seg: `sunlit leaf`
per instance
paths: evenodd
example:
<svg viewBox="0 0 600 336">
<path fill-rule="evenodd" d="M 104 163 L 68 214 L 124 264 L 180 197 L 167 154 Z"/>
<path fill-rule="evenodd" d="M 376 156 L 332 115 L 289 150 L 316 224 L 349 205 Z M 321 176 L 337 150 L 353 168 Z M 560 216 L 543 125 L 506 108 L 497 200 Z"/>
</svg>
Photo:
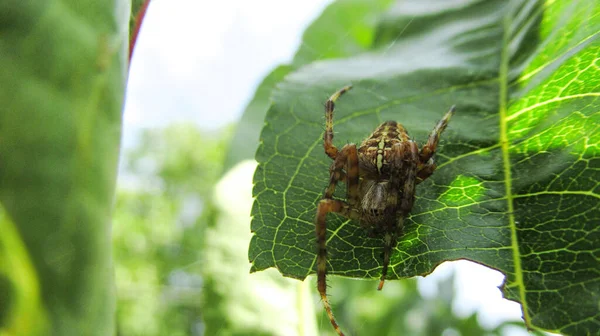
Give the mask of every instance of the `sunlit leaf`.
<svg viewBox="0 0 600 336">
<path fill-rule="evenodd" d="M 351 82 L 355 87 L 338 102 L 334 123 L 337 145 L 362 141 L 378 124 L 386 120 L 398 120 L 421 145 L 436 122 L 455 103 L 458 109 L 443 137 L 437 156 L 438 168 L 434 176 L 418 186 L 416 204 L 392 258 L 389 278 L 403 278 L 429 273 L 444 260 L 469 259 L 506 273 L 505 296 L 522 303 L 525 321 L 529 326 L 574 335 L 596 332 L 600 321 L 598 306 L 600 298 L 600 225 L 599 188 L 600 98 L 600 67 L 600 5 L 595 1 L 470 1 L 399 1 L 381 20 L 373 50 L 353 57 L 313 63 L 287 76 L 274 92 L 274 103 L 268 112 L 256 158 L 259 163 L 254 179 L 253 236 L 249 253 L 253 271 L 274 267 L 287 276 L 302 279 L 315 271 L 314 214 L 327 182 L 330 161 L 323 152 L 323 103 L 332 92 Z M 359 224 L 331 214 L 328 218 L 329 274 L 366 278 L 380 277 L 382 240 L 368 237 Z M 346 189 L 341 185 L 335 196 L 343 198 Z"/>
</svg>

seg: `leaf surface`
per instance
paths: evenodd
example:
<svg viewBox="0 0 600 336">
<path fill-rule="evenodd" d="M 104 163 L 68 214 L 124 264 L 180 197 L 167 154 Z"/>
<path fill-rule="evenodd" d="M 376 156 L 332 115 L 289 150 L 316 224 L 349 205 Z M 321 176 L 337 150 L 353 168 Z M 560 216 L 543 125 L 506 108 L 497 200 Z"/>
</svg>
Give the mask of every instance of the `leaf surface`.
<svg viewBox="0 0 600 336">
<path fill-rule="evenodd" d="M 600 240 L 599 133 L 600 79 L 600 8 L 596 1 L 471 1 L 398 2 L 381 18 L 372 50 L 344 59 L 316 62 L 287 76 L 274 92 L 274 103 L 268 111 L 256 158 L 259 163 L 254 178 L 253 236 L 249 252 L 253 272 L 275 266 L 286 276 L 302 279 L 316 270 L 316 256 L 314 219 L 316 206 L 327 183 L 330 161 L 322 150 L 324 122 L 323 102 L 336 90 L 351 82 L 355 88 L 338 101 L 334 118 L 335 142 L 339 147 L 348 142 L 359 143 L 385 120 L 399 120 L 418 143 L 423 144 L 432 128 L 452 104 L 458 109 L 442 139 L 436 159 L 439 167 L 433 176 L 418 186 L 415 207 L 391 259 L 390 279 L 428 274 L 444 260 L 468 259 L 501 271 L 508 276 L 504 288 L 505 296 L 521 303 L 527 325 L 573 335 L 596 332 L 600 319 L 597 303 L 600 298 Z M 361 278 L 379 278 L 381 270 L 382 240 L 368 237 L 358 223 L 328 215 L 328 273 Z M 340 184 L 336 196 L 344 200 L 345 188 Z"/>
</svg>

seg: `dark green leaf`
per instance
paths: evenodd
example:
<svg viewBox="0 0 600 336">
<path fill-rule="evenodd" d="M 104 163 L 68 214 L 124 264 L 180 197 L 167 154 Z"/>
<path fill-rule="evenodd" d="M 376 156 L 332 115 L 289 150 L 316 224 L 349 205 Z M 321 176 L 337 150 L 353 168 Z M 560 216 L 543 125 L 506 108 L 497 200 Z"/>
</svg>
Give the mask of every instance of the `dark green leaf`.
<svg viewBox="0 0 600 336">
<path fill-rule="evenodd" d="M 121 112 L 123 103 L 127 64 L 128 1 L 9 1 L 0 1 L 0 201 L 3 207 L 0 242 L 0 293 L 9 297 L 9 304 L 0 303 L 0 334 L 6 332 L 10 334 L 107 335 L 114 333 L 114 305 L 110 226 L 119 147 Z"/>
<path fill-rule="evenodd" d="M 506 273 L 505 295 L 522 303 L 527 325 L 574 335 L 596 332 L 600 320 L 598 306 L 600 298 L 600 228 L 599 185 L 598 181 L 600 130 L 599 104 L 600 5 L 595 1 L 474 1 L 398 2 L 380 22 L 374 50 L 346 59 L 315 63 L 287 76 L 274 92 L 274 104 L 268 112 L 257 156 L 252 229 L 255 233 L 249 251 L 253 272 L 275 266 L 286 276 L 302 279 L 315 271 L 314 214 L 328 179 L 329 160 L 322 150 L 323 102 L 338 88 L 352 82 L 354 89 L 338 101 L 335 122 L 336 145 L 362 141 L 378 124 L 386 120 L 399 120 L 420 144 L 451 105 L 457 104 L 457 112 L 443 136 L 437 157 L 438 171 L 418 187 L 416 204 L 392 258 L 389 278 L 403 278 L 429 273 L 444 260 L 469 259 Z M 368 237 L 358 224 L 331 214 L 328 218 L 329 274 L 366 278 L 380 277 L 382 240 Z M 345 188 L 341 185 L 336 195 L 343 199 Z"/>
</svg>

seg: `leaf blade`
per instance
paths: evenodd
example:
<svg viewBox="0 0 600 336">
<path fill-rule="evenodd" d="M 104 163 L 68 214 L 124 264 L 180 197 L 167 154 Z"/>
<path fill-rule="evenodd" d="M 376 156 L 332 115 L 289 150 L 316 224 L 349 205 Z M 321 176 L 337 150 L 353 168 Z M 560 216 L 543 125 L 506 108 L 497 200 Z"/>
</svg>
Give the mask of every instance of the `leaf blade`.
<svg viewBox="0 0 600 336">
<path fill-rule="evenodd" d="M 556 2 L 474 1 L 466 3 L 449 3 L 443 10 L 431 3 L 417 7 L 405 2 L 392 7 L 382 22 L 374 50 L 344 59 L 313 63 L 287 76 L 273 95 L 274 103 L 268 113 L 256 159 L 259 163 L 255 176 L 252 230 L 255 234 L 248 251 L 253 271 L 275 266 L 286 276 L 302 279 L 315 271 L 314 216 L 316 206 L 328 178 L 328 162 L 320 147 L 322 133 L 322 102 L 337 89 L 351 82 L 355 88 L 338 102 L 334 119 L 335 143 L 359 142 L 384 120 L 399 120 L 420 144 L 449 105 L 458 104 L 457 112 L 444 136 L 437 157 L 440 165 L 434 176 L 418 187 L 416 204 L 392 258 L 389 279 L 427 274 L 444 260 L 469 259 L 507 274 L 505 296 L 523 304 L 528 325 L 569 334 L 592 332 L 600 317 L 594 304 L 600 288 L 595 270 L 600 268 L 593 251 L 598 250 L 598 207 L 592 206 L 599 190 L 597 178 L 598 110 L 596 71 L 600 25 L 594 1 Z M 330 214 L 327 223 L 328 273 L 352 277 L 378 278 L 381 268 L 381 241 L 369 238 L 358 224 Z M 569 278 L 578 290 L 575 294 L 568 289 Z M 344 200 L 344 186 L 334 196 Z M 552 254 L 553 249 L 566 250 L 564 254 Z M 540 233 L 535 230 L 538 225 L 547 225 Z"/>
</svg>

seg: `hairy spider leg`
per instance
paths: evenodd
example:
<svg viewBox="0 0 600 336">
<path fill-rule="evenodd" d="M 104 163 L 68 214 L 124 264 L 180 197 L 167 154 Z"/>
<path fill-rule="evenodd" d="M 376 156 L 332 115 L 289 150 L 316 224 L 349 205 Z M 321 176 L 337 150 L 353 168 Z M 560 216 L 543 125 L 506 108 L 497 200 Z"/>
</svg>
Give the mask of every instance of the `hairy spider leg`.
<svg viewBox="0 0 600 336">
<path fill-rule="evenodd" d="M 326 311 L 332 325 L 338 334 L 344 336 L 334 317 L 331 306 L 327 297 L 326 290 L 327 257 L 326 242 L 326 215 L 330 212 L 335 212 L 347 218 L 359 219 L 359 214 L 350 210 L 350 206 L 359 202 L 358 184 L 359 178 L 359 170 L 357 149 L 355 144 L 346 144 L 336 157 L 330 168 L 330 182 L 324 194 L 324 198 L 320 202 L 317 210 L 316 227 L 317 243 L 318 247 L 317 260 L 317 267 L 318 289 Z M 349 204 L 344 202 L 331 199 L 344 168 L 346 169 L 347 199 Z"/>
<path fill-rule="evenodd" d="M 429 137 L 428 141 L 421 150 L 420 155 L 420 159 L 421 163 L 418 170 L 416 183 L 418 184 L 422 182 L 433 174 L 437 167 L 433 159 L 441 134 L 447 126 L 451 117 L 455 111 L 455 106 L 452 106 L 450 109 L 434 128 Z"/>
<path fill-rule="evenodd" d="M 330 158 L 335 159 L 337 156 L 338 151 L 337 147 L 333 143 L 333 139 L 334 135 L 333 130 L 333 116 L 335 105 L 335 101 L 346 92 L 353 87 L 349 85 L 341 89 L 335 93 L 326 101 L 325 106 L 326 130 L 324 136 L 324 148 L 326 153 Z"/>
<path fill-rule="evenodd" d="M 396 229 L 388 228 L 384 235 L 384 253 L 382 273 L 379 284 L 377 289 L 382 291 L 389 267 L 391 253 L 397 242 L 398 237 L 403 228 L 404 220 L 408 215 L 413 206 L 415 190 L 415 182 L 417 174 L 417 165 L 415 164 L 419 159 L 419 152 L 417 144 L 413 141 L 408 140 L 397 144 L 392 147 L 395 162 L 394 166 L 399 168 L 392 172 L 392 179 L 398 188 L 402 188 L 402 195 L 399 201 L 399 206 L 398 210 L 399 214 Z M 400 179 L 395 177 L 405 177 Z"/>
<path fill-rule="evenodd" d="M 422 165 L 418 170 L 417 175 L 417 179 L 416 183 L 418 184 L 422 182 L 426 179 L 431 176 L 437 167 L 432 157 L 427 163 Z"/>
<path fill-rule="evenodd" d="M 316 218 L 316 230 L 318 249 L 317 264 L 318 289 L 327 314 L 333 327 L 340 336 L 344 335 L 334 317 L 330 303 L 326 294 L 326 284 L 327 262 L 326 257 L 327 253 L 326 248 L 326 217 L 329 212 L 335 212 L 345 216 L 349 215 L 349 206 L 342 201 L 330 199 L 322 199 L 319 203 Z"/>
<path fill-rule="evenodd" d="M 319 203 L 316 216 L 316 230 L 318 250 L 317 259 L 317 276 L 318 290 L 328 316 L 333 327 L 339 336 L 344 336 L 344 335 L 336 321 L 332 311 L 332 308 L 328 299 L 326 292 L 327 255 L 326 244 L 326 217 L 328 213 L 333 212 L 338 213 L 343 216 L 348 218 L 353 217 L 348 205 L 344 201 L 329 199 L 322 199 Z"/>
<path fill-rule="evenodd" d="M 448 112 L 444 116 L 437 124 L 431 132 L 427 142 L 422 148 L 420 154 L 420 161 L 425 164 L 430 162 L 429 161 L 432 157 L 436 151 L 439 140 L 442 133 L 446 128 L 448 124 L 450 119 L 455 112 L 455 106 L 452 106 Z M 433 171 L 431 169 L 431 174 Z"/>
<path fill-rule="evenodd" d="M 347 187 L 347 202 L 351 205 L 359 204 L 359 194 L 358 190 L 359 178 L 359 168 L 357 148 L 355 144 L 346 144 L 338 154 L 330 167 L 330 179 L 329 184 L 324 194 L 324 198 L 332 198 L 336 185 L 342 178 L 346 181 Z"/>
<path fill-rule="evenodd" d="M 408 141 L 408 150 L 407 155 L 409 158 L 407 162 L 405 162 L 405 174 L 406 178 L 404 182 L 404 187 L 402 197 L 400 204 L 401 217 L 406 218 L 410 212 L 413 206 L 416 186 L 415 181 L 417 177 L 417 163 L 419 159 L 419 150 L 417 144 L 413 141 Z"/>
</svg>

